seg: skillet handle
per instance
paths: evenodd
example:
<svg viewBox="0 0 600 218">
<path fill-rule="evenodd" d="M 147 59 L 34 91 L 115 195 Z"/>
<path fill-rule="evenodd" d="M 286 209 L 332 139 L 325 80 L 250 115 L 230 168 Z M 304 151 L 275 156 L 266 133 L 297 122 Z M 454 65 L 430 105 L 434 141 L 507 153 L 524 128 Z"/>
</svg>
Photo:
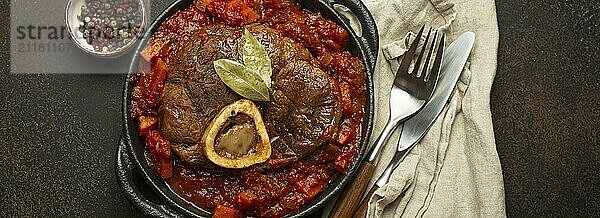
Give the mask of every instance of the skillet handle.
<svg viewBox="0 0 600 218">
<path fill-rule="evenodd" d="M 371 163 L 367 161 L 363 161 L 360 166 L 358 170 L 352 179 L 349 184 L 346 185 L 343 191 L 335 203 L 335 204 L 329 215 L 329 218 L 345 218 L 352 217 L 358 208 L 362 197 L 367 188 L 369 182 L 375 170 L 375 166 Z"/>
<path fill-rule="evenodd" d="M 376 183 L 370 190 L 364 198 L 361 203 L 359 207 L 353 217 L 358 218 L 365 218 L 367 217 L 367 213 L 369 202 L 369 201 L 374 194 L 374 192 L 379 188 Z"/>
<path fill-rule="evenodd" d="M 332 5 L 338 4 L 344 6 L 350 10 L 357 18 L 361 26 L 362 31 L 362 35 L 359 39 L 359 42 L 363 48 L 366 48 L 365 52 L 368 66 L 370 69 L 374 69 L 377 59 L 379 48 L 379 36 L 377 27 L 374 19 L 365 5 L 359 0 L 330 0 Z"/>
<path fill-rule="evenodd" d="M 183 216 L 166 205 L 155 203 L 149 200 L 140 189 L 136 186 L 135 181 L 138 180 L 143 182 L 143 178 L 140 178 L 140 176 L 134 167 L 128 155 L 124 139 L 120 139 L 120 141 L 117 152 L 115 168 L 119 184 L 124 191 L 125 197 L 139 210 L 153 217 L 183 217 Z"/>
</svg>

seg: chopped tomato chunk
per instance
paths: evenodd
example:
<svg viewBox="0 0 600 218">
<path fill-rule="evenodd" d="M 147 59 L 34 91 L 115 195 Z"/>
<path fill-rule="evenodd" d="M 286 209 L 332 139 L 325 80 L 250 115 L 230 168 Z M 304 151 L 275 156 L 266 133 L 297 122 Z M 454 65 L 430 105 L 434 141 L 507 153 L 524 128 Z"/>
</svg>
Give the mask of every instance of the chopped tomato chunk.
<svg viewBox="0 0 600 218">
<path fill-rule="evenodd" d="M 343 115 L 347 116 L 351 115 L 353 111 L 352 102 L 352 98 L 351 89 L 350 85 L 346 82 L 340 82 L 340 87 L 341 99 L 340 103 Z"/>
<path fill-rule="evenodd" d="M 157 128 L 158 124 L 159 124 L 159 120 L 156 116 L 150 115 L 143 115 L 138 117 L 138 131 L 141 136 L 146 135 L 148 132 L 149 131 L 154 129 Z"/>
<path fill-rule="evenodd" d="M 165 45 L 168 43 L 167 39 L 163 38 L 152 38 L 148 43 L 146 47 L 140 52 L 140 55 L 147 61 L 151 61 L 152 58 L 156 56 L 163 47 Z"/>
<path fill-rule="evenodd" d="M 349 122 L 344 122 L 340 127 L 338 134 L 338 143 L 342 144 L 343 145 L 347 145 L 351 142 L 356 138 L 356 133 L 355 126 L 350 124 Z"/>
<path fill-rule="evenodd" d="M 317 57 L 319 62 L 320 63 L 322 68 L 324 68 L 330 65 L 331 61 L 332 61 L 333 57 L 330 53 L 326 52 L 323 52 Z"/>
<path fill-rule="evenodd" d="M 158 160 L 157 164 L 153 167 L 155 167 L 157 172 L 162 179 L 167 179 L 173 176 L 173 163 L 172 158 L 163 158 L 159 160 Z"/>
<path fill-rule="evenodd" d="M 239 210 L 229 207 L 222 205 L 217 205 L 217 206 L 214 211 L 212 217 L 215 218 L 241 218 L 242 216 L 241 212 Z"/>
<path fill-rule="evenodd" d="M 294 211 L 298 211 L 305 202 L 304 195 L 296 192 L 290 192 L 290 193 L 282 198 L 281 201 L 282 206 L 283 206 L 288 209 Z"/>
<path fill-rule="evenodd" d="M 354 158 L 357 153 L 357 151 L 355 147 L 351 147 L 351 148 L 342 152 L 336 156 L 336 158 L 334 162 L 334 168 L 340 172 L 344 172 L 348 169 Z"/>
<path fill-rule="evenodd" d="M 173 164 L 171 148 L 171 143 L 163 137 L 159 130 L 153 130 L 148 132 L 146 139 L 146 146 L 149 152 L 151 160 L 153 158 L 154 167 L 159 176 L 164 179 L 169 178 L 173 175 Z"/>
<path fill-rule="evenodd" d="M 238 196 L 238 203 L 240 203 L 243 208 L 249 208 L 255 205 L 258 201 L 259 200 L 257 196 L 249 190 L 248 190 L 241 192 Z"/>
<path fill-rule="evenodd" d="M 256 21 L 260 19 L 260 16 L 242 0 L 205 0 L 205 4 L 206 8 L 209 12 L 216 17 L 222 20 L 227 24 L 233 26 L 240 26 L 244 24 L 248 24 Z"/>
<path fill-rule="evenodd" d="M 311 200 L 319 194 L 323 189 L 327 183 L 329 177 L 324 170 L 318 170 L 304 178 L 297 179 L 294 183 L 295 189 L 307 196 L 306 200 Z"/>
<path fill-rule="evenodd" d="M 168 68 L 165 62 L 156 56 L 152 60 L 150 71 L 140 76 L 139 82 L 137 84 L 132 90 L 132 98 L 134 102 L 132 104 L 132 118 L 141 115 L 141 112 L 147 111 L 158 106 L 159 98 L 163 90 L 165 81 L 168 74 L 170 70 Z M 144 65 L 140 63 L 140 67 L 144 67 Z M 145 62 L 142 59 L 141 62 Z"/>
</svg>

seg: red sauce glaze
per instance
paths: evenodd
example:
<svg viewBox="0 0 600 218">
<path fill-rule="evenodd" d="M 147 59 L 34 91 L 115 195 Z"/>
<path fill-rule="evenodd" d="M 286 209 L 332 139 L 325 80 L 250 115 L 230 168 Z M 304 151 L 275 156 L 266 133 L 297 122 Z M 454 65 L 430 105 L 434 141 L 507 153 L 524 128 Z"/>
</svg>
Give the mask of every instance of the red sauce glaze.
<svg viewBox="0 0 600 218">
<path fill-rule="evenodd" d="M 187 200 L 202 208 L 214 211 L 216 217 L 242 214 L 246 216 L 271 217 L 280 217 L 291 212 L 299 211 L 306 204 L 317 197 L 331 180 L 348 169 L 358 153 L 364 116 L 366 81 L 364 66 L 359 58 L 352 57 L 348 51 L 349 35 L 343 28 L 317 14 L 304 10 L 291 0 L 265 0 L 261 2 L 253 0 L 197 0 L 194 4 L 170 17 L 156 31 L 142 55 L 152 61 L 149 70 L 147 61 L 141 60 L 140 74 L 134 78 L 135 85 L 132 95 L 132 118 L 138 121 L 140 133 L 145 138 L 149 152 L 151 164 L 160 176 L 165 179 L 174 191 Z M 257 22 L 280 31 L 282 35 L 290 38 L 306 47 L 318 60 L 321 68 L 335 79 L 340 88 L 340 100 L 342 111 L 342 118 L 335 141 L 328 142 L 312 154 L 285 167 L 267 170 L 263 167 L 250 167 L 246 169 L 218 171 L 202 169 L 189 169 L 172 157 L 170 149 L 164 149 L 166 144 L 158 129 L 156 94 L 161 92 L 164 81 L 163 73 L 169 70 L 159 69 L 163 63 L 168 67 L 169 60 L 179 41 L 186 40 L 191 33 L 205 25 L 215 22 L 223 22 L 229 25 L 236 26 Z M 167 156 L 173 159 L 169 165 Z M 151 93 L 142 95 L 137 93 Z M 173 171 L 170 176 L 168 170 Z"/>
<path fill-rule="evenodd" d="M 257 7 L 259 3 L 252 0 L 197 0 L 200 1 L 204 1 L 205 6 L 208 11 L 213 15 L 223 21 L 228 25 L 233 26 L 238 26 L 243 24 L 247 24 L 258 20 L 261 17 L 256 13 L 259 11 Z"/>
<path fill-rule="evenodd" d="M 193 5 L 176 13 L 164 21 L 159 28 L 155 31 L 150 39 L 146 48 L 141 53 L 143 58 L 148 61 L 155 56 L 159 56 L 164 62 L 168 64 L 180 41 L 184 41 L 187 40 L 191 33 L 195 32 L 202 27 L 213 22 L 214 18 L 204 11 Z"/>
<path fill-rule="evenodd" d="M 149 157 L 152 165 L 155 169 L 158 174 L 161 178 L 165 179 L 169 178 L 173 176 L 173 158 L 171 150 L 171 143 L 163 137 L 159 130 L 153 130 L 149 131 L 146 137 L 146 148 L 148 149 Z"/>
</svg>

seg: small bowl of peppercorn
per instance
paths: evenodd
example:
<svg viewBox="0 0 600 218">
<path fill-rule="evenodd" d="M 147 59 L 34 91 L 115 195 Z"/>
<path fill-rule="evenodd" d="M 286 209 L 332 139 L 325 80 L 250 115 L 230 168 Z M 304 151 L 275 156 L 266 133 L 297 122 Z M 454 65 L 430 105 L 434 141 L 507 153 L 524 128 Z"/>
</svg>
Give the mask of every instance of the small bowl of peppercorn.
<svg viewBox="0 0 600 218">
<path fill-rule="evenodd" d="M 145 29 L 146 13 L 143 0 L 69 0 L 66 7 L 65 21 L 67 25 L 67 29 L 76 46 L 88 53 L 94 56 L 104 58 L 116 58 L 130 51 L 136 41 L 144 35 Z"/>
</svg>

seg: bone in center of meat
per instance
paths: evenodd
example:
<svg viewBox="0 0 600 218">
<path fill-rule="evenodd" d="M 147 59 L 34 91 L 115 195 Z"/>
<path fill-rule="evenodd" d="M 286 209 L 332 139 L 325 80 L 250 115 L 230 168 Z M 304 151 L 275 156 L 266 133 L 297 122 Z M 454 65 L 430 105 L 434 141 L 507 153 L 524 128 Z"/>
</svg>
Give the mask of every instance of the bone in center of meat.
<svg viewBox="0 0 600 218">
<path fill-rule="evenodd" d="M 219 155 L 226 157 L 234 158 L 246 156 L 252 154 L 256 144 L 258 142 L 256 133 L 254 125 L 250 123 L 244 123 L 246 124 L 236 125 L 232 127 L 223 133 L 215 147 L 215 149 Z"/>
</svg>

